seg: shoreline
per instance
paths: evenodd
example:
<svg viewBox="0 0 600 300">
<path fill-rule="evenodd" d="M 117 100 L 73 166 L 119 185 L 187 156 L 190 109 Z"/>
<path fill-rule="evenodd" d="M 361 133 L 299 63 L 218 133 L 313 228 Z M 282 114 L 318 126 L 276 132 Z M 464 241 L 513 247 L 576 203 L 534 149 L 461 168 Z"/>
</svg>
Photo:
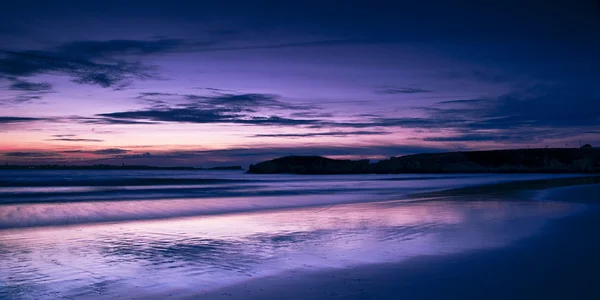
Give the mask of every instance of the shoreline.
<svg viewBox="0 0 600 300">
<path fill-rule="evenodd" d="M 183 299 L 375 299 L 599 299 L 600 293 L 596 286 L 597 270 L 600 264 L 597 254 L 600 249 L 600 239 L 597 235 L 590 240 L 582 235 L 569 238 L 569 229 L 585 229 L 590 223 L 600 227 L 600 211 L 596 208 L 594 213 L 588 212 L 553 222 L 535 236 L 526 239 L 519 244 L 500 249 L 487 249 L 452 255 L 413 258 L 404 262 L 354 267 L 339 270 L 315 272 L 290 272 L 274 277 L 263 278 L 216 291 L 188 297 Z M 575 244 L 575 248 L 560 246 L 565 242 Z"/>
<path fill-rule="evenodd" d="M 272 201 L 261 205 L 244 204 L 238 207 L 225 207 L 221 208 L 216 204 L 221 200 L 243 200 L 243 197 L 228 197 L 211 199 L 212 203 L 200 202 L 190 204 L 186 198 L 179 199 L 147 200 L 134 199 L 125 201 L 129 206 L 132 202 L 141 204 L 147 201 L 144 211 L 137 212 L 134 216 L 125 215 L 121 208 L 122 202 L 109 200 L 60 202 L 37 202 L 9 203 L 0 205 L 0 216 L 4 205 L 6 220 L 0 223 L 0 230 L 18 230 L 51 227 L 76 226 L 125 222 L 154 221 L 209 216 L 254 213 L 293 209 L 328 207 L 332 206 L 397 201 L 438 201 L 453 200 L 464 201 L 481 200 L 482 195 L 491 200 L 510 201 L 514 199 L 518 200 L 522 193 L 534 191 L 544 188 L 555 188 L 595 184 L 600 183 L 600 176 L 589 175 L 580 177 L 568 177 L 545 179 L 522 180 L 488 184 L 479 184 L 460 188 L 446 189 L 432 192 L 405 194 L 396 198 L 385 198 L 363 199 L 354 198 L 348 199 L 340 195 L 341 199 L 319 203 L 287 203 L 277 204 L 277 195 L 264 196 L 265 201 Z M 50 213 L 57 214 L 61 216 L 65 215 L 61 209 L 47 210 L 57 204 L 74 206 L 79 211 L 85 211 L 95 207 L 102 207 L 102 217 L 97 217 L 82 215 L 63 217 L 59 220 L 48 219 Z M 37 218 L 23 224 L 9 223 L 11 212 L 32 212 Z M 301 199 L 318 196 L 325 198 L 326 194 L 313 194 L 309 195 L 287 196 Z M 173 211 L 165 211 L 163 208 L 167 204 Z M 45 211 L 45 216 L 39 217 L 39 211 Z M 172 207 L 175 202 L 178 208 Z"/>
<path fill-rule="evenodd" d="M 600 267 L 600 235 L 587 233 L 596 229 L 600 230 L 600 198 L 586 193 L 588 198 L 569 202 L 588 203 L 584 209 L 569 216 L 548 222 L 538 233 L 505 247 L 473 250 L 457 254 L 422 256 L 399 262 L 348 267 L 343 269 L 312 271 L 291 271 L 274 276 L 252 279 L 244 283 L 205 293 L 187 296 L 182 299 L 404 299 L 600 299 L 600 290 L 596 286 L 597 271 Z M 548 188 L 541 191 L 542 196 L 532 200 L 565 202 L 563 196 L 583 188 L 600 193 L 600 184 Z"/>
<path fill-rule="evenodd" d="M 566 186 L 567 180 L 550 180 L 551 189 L 541 190 L 539 199 L 531 199 L 518 192 L 524 189 L 508 189 L 518 197 L 492 197 L 488 199 L 481 192 L 476 199 L 458 195 L 410 201 L 401 200 L 343 205 L 328 205 L 323 209 L 306 208 L 203 218 L 180 218 L 169 221 L 121 223 L 97 227 L 63 228 L 56 232 L 51 228 L 38 231 L 11 233 L 15 241 L 30 239 L 44 256 L 64 253 L 61 245 L 45 238 L 37 245 L 38 237 L 56 234 L 70 236 L 84 247 L 100 250 L 100 256 L 89 260 L 90 266 L 103 267 L 103 261 L 120 261 L 130 254 L 134 264 L 151 265 L 140 269 L 150 277 L 126 276 L 95 291 L 82 286 L 80 294 L 67 286 L 64 290 L 65 295 L 77 295 L 92 299 L 125 298 L 150 299 L 412 299 L 495 299 L 513 299 L 560 295 L 560 299 L 585 297 L 567 297 L 564 290 L 553 290 L 542 295 L 539 290 L 549 279 L 544 276 L 558 277 L 551 287 L 561 287 L 560 281 L 570 281 L 568 288 L 594 292 L 593 286 L 600 247 L 600 237 L 585 234 L 600 227 L 600 206 L 591 204 L 600 192 L 600 185 Z M 42 259 L 43 270 L 72 274 L 71 262 L 58 260 L 61 264 L 55 266 Z M 564 195 L 571 195 L 582 188 L 586 204 L 566 204 Z M 109 231 L 114 233 L 103 238 L 86 240 L 88 236 Z M 586 279 L 572 269 L 585 264 Z M 117 266 L 107 268 L 105 275 L 121 274 Z M 81 273 L 79 278 L 92 282 L 88 274 Z M 75 258 L 87 261 L 84 255 L 70 254 Z M 142 238 L 129 240 L 130 234 L 136 233 Z M 238 261 L 246 259 L 247 265 L 236 266 Z M 240 239 L 229 238 L 241 232 Z M 530 274 L 536 277 L 532 288 Z M 502 190 L 503 185 L 495 184 L 496 189 Z M 210 234 L 213 225 L 218 233 Z M 541 187 L 534 182 L 528 186 Z M 166 276 L 153 278 L 152 274 Z"/>
<path fill-rule="evenodd" d="M 465 198 L 485 196 L 490 197 L 490 196 L 501 197 L 513 196 L 528 192 L 536 192 L 561 188 L 586 186 L 600 184 L 600 174 L 596 175 L 586 175 L 574 177 L 543 179 L 525 180 L 521 180 L 498 183 L 490 184 L 476 185 L 439 191 L 420 193 L 414 193 L 407 196 L 418 199 L 425 198 L 464 197 Z"/>
</svg>

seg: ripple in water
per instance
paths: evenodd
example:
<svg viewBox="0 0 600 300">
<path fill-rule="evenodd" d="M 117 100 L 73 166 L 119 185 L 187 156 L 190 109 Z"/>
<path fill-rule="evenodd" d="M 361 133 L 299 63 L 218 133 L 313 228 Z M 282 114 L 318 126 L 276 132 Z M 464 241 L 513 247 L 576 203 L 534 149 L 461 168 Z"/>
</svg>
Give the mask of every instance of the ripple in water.
<svg viewBox="0 0 600 300">
<path fill-rule="evenodd" d="M 504 202 L 488 200 L 469 202 L 448 201 L 440 202 L 411 202 L 393 201 L 265 211 L 235 214 L 71 226 L 4 230 L 0 232 L 0 256 L 3 266 L 0 272 L 0 298 L 17 299 L 96 298 L 129 297 L 133 295 L 198 293 L 245 281 L 251 278 L 273 275 L 290 270 L 318 270 L 376 263 L 396 262 L 420 255 L 441 255 L 484 248 L 506 246 L 534 233 L 549 220 L 567 215 L 575 211 L 577 206 L 563 203 L 543 202 Z"/>
</svg>

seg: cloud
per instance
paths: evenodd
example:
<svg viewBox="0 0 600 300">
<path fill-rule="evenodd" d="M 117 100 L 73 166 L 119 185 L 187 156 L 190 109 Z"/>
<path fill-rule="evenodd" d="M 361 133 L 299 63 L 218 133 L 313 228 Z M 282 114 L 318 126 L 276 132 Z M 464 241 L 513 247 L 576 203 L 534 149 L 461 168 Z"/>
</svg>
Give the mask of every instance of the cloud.
<svg viewBox="0 0 600 300">
<path fill-rule="evenodd" d="M 291 117 L 306 118 L 329 118 L 334 117 L 334 114 L 325 112 L 308 111 L 305 111 L 301 112 L 295 112 L 290 114 Z"/>
<path fill-rule="evenodd" d="M 139 60 L 139 56 L 166 52 L 178 46 L 182 41 L 167 39 L 159 40 L 120 40 L 98 41 L 78 41 L 67 43 L 51 49 L 43 50 L 32 50 L 14 51 L 4 50 L 0 51 L 0 75 L 17 78 L 46 74 L 61 75 L 71 77 L 73 82 L 83 84 L 96 85 L 105 88 L 109 87 L 122 88 L 137 80 L 159 79 L 155 67 L 143 64 Z M 16 88 L 44 88 L 47 86 L 18 84 Z"/>
<path fill-rule="evenodd" d="M 28 102 L 37 101 L 42 99 L 42 96 L 38 95 L 31 95 L 25 94 L 16 95 L 16 96 L 12 98 L 5 98 L 1 100 L 4 100 L 6 102 L 10 102 L 14 104 L 24 103 Z"/>
<path fill-rule="evenodd" d="M 30 158 L 40 158 L 57 156 L 58 154 L 54 152 L 6 152 L 5 151 L 4 156 L 9 157 Z"/>
<path fill-rule="evenodd" d="M 52 89 L 52 85 L 48 83 L 44 82 L 39 83 L 37 82 L 31 82 L 23 80 L 15 79 L 14 80 L 12 84 L 10 84 L 9 89 L 16 91 L 39 92 L 44 92 L 51 91 Z"/>
<path fill-rule="evenodd" d="M 103 140 L 97 139 L 76 138 L 56 138 L 54 139 L 47 139 L 50 141 L 59 141 L 76 142 L 103 142 Z"/>
<path fill-rule="evenodd" d="M 0 101 L 11 103 L 23 103 L 36 100 L 42 99 L 43 95 L 53 92 L 51 84 L 46 82 L 33 82 L 25 80 L 10 76 L 2 76 L 0 73 L 0 79 L 4 79 L 9 81 L 8 90 L 13 92 L 9 94 L 7 93 L 8 97 L 3 97 Z"/>
<path fill-rule="evenodd" d="M 168 122 L 193 123 L 206 124 L 210 123 L 279 126 L 295 126 L 316 124 L 319 120 L 307 118 L 297 118 L 274 115 L 289 112 L 309 112 L 319 108 L 313 105 L 297 105 L 280 101 L 276 95 L 255 93 L 249 94 L 236 94 L 196 95 L 192 94 L 182 95 L 169 93 L 145 92 L 135 97 L 146 101 L 152 105 L 145 109 L 98 114 L 93 117 L 75 117 L 78 122 L 100 124 L 142 124 Z"/>
<path fill-rule="evenodd" d="M 208 109 L 188 107 L 190 108 L 176 108 L 154 109 L 108 113 L 95 115 L 100 118 L 93 120 L 96 122 L 108 124 L 135 124 L 151 122 L 164 122 L 197 123 L 202 124 L 215 123 L 241 124 L 252 125 L 265 125 L 288 126 L 307 125 L 314 124 L 318 121 L 307 119 L 295 119 L 276 116 L 255 116 L 239 113 L 237 109 L 216 108 Z"/>
<path fill-rule="evenodd" d="M 111 125 L 122 125 L 143 124 L 156 124 L 156 122 L 140 121 L 132 120 L 118 119 L 107 117 L 91 117 L 74 116 L 67 118 L 69 120 L 85 124 Z"/>
<path fill-rule="evenodd" d="M 431 129 L 438 128 L 442 128 L 448 126 L 456 126 L 461 124 L 462 120 L 444 119 L 440 118 L 436 119 L 428 118 L 412 118 L 408 117 L 404 118 L 391 118 L 374 115 L 371 117 L 355 122 L 339 122 L 324 120 L 316 122 L 308 127 L 313 128 L 353 128 L 357 129 L 372 128 L 427 128 Z"/>
<path fill-rule="evenodd" d="M 151 92 L 140 92 L 138 96 L 135 98 L 144 99 L 145 97 L 160 96 L 168 96 L 179 95 L 175 93 Z"/>
<path fill-rule="evenodd" d="M 345 131 L 347 132 L 341 131 L 336 131 L 332 132 L 319 132 L 309 133 L 287 134 L 260 134 L 252 135 L 251 137 L 272 137 L 295 138 L 306 137 L 327 136 L 334 136 L 341 137 L 345 136 L 368 135 L 383 135 L 390 134 L 390 132 L 382 131 Z"/>
<path fill-rule="evenodd" d="M 46 119 L 40 118 L 24 117 L 4 116 L 0 116 L 0 124 L 17 123 L 22 123 L 40 121 L 44 120 Z"/>
<path fill-rule="evenodd" d="M 600 106 L 595 105 L 600 101 L 600 97 L 588 92 L 573 90 L 561 87 L 542 87 L 542 88 L 507 94 L 487 103 L 477 105 L 467 112 L 475 116 L 482 116 L 480 124 L 473 124 L 474 126 L 506 128 L 515 127 L 527 127 L 572 128 L 586 126 L 600 126 Z"/>
<path fill-rule="evenodd" d="M 84 153 L 100 155 L 111 155 L 124 154 L 132 151 L 130 150 L 123 149 L 117 148 L 106 148 L 108 149 L 90 150 L 66 150 L 61 152 L 66 153 L 73 154 L 80 153 Z"/>
<path fill-rule="evenodd" d="M 420 139 L 426 142 L 480 142 L 525 143 L 576 136 L 588 128 L 600 125 L 600 107 L 594 104 L 600 100 L 593 91 L 566 85 L 537 85 L 495 97 L 450 100 L 438 102 L 432 106 L 411 108 L 422 112 L 422 117 L 386 117 L 385 115 L 365 114 L 355 116 L 342 121 L 336 119 L 334 114 L 321 111 L 320 107 L 292 104 L 281 101 L 277 95 L 265 94 L 236 94 L 218 93 L 214 95 L 180 95 L 168 93 L 144 93 L 137 96 L 146 99 L 160 100 L 169 97 L 163 104 L 151 106 L 144 109 L 99 114 L 89 118 L 78 118 L 81 123 L 104 124 L 142 124 L 165 123 L 228 124 L 289 127 L 327 130 L 327 132 L 271 134 L 258 134 L 252 137 L 269 137 L 292 138 L 323 136 L 341 136 L 385 134 L 386 129 L 398 128 L 426 130 L 422 133 L 442 133 L 442 136 L 427 136 Z M 570 105 L 564 105 L 565 101 L 569 101 Z M 343 129 L 356 129 L 348 131 Z"/>
<path fill-rule="evenodd" d="M 431 107 L 421 108 L 428 116 L 432 123 L 437 123 L 437 128 L 455 131 L 455 136 L 433 137 L 425 138 L 426 141 L 491 141 L 515 143 L 538 142 L 553 139 L 570 138 L 578 135 L 590 128 L 600 126 L 600 108 L 597 104 L 600 100 L 598 96 L 591 91 L 570 86 L 558 85 L 541 85 L 509 93 L 495 98 L 449 101 L 440 102 L 438 107 Z M 458 109 L 454 104 L 461 105 Z"/>
<path fill-rule="evenodd" d="M 146 153 L 135 154 L 121 155 L 117 155 L 113 158 L 124 159 L 131 159 L 146 158 L 150 157 L 153 155 L 149 152 L 144 152 Z"/>
<path fill-rule="evenodd" d="M 408 87 L 384 87 L 377 89 L 375 92 L 378 94 L 386 95 L 399 94 L 412 94 L 425 93 L 429 93 L 433 91 L 425 89 L 420 88 Z"/>
<path fill-rule="evenodd" d="M 171 107 L 167 106 L 151 107 L 147 109 L 99 114 L 92 118 L 78 117 L 79 122 L 99 124 L 142 124 L 168 122 L 208 124 L 233 124 L 275 126 L 303 126 L 309 128 L 354 128 L 358 129 L 379 127 L 424 128 L 434 128 L 440 125 L 440 121 L 428 118 L 394 118 L 376 117 L 362 118 L 355 122 L 342 122 L 329 120 L 334 115 L 326 113 L 320 114 L 309 111 L 305 113 L 292 113 L 291 116 L 308 116 L 304 118 L 285 117 L 273 115 L 264 115 L 257 111 L 262 108 L 258 106 L 252 106 L 247 103 L 243 104 L 256 109 L 246 108 L 239 103 L 228 105 L 217 105 L 212 103 L 208 105 L 180 105 Z M 455 123 L 451 120 L 445 120 L 446 124 Z M 280 112 L 286 112 L 283 108 Z M 284 104 L 279 107 L 286 107 Z"/>
<path fill-rule="evenodd" d="M 507 141 L 516 140 L 516 136 L 499 135 L 491 133 L 484 134 L 465 134 L 443 137 L 429 137 L 423 138 L 424 141 L 441 142 L 470 142 L 477 141 L 475 142 L 486 141 Z"/>
<path fill-rule="evenodd" d="M 481 99 L 466 99 L 462 100 L 453 100 L 437 102 L 437 104 L 475 104 L 473 103 L 484 101 Z"/>
<path fill-rule="evenodd" d="M 110 149 L 105 149 L 90 151 L 90 153 L 104 155 L 108 155 L 123 154 L 129 152 L 130 152 L 130 150 L 115 148 L 108 148 Z"/>
<path fill-rule="evenodd" d="M 186 50 L 186 51 L 201 52 L 210 52 L 233 51 L 258 50 L 263 49 L 274 49 L 297 48 L 333 46 L 348 45 L 354 45 L 377 44 L 385 41 L 369 39 L 326 39 L 324 40 L 317 40 L 300 42 L 280 43 L 263 44 L 232 46 L 214 46 L 219 43 L 210 43 L 202 42 L 195 45 L 191 42 Z"/>
<path fill-rule="evenodd" d="M 334 114 L 320 111 L 319 106 L 291 104 L 281 101 L 277 95 L 265 94 L 220 94 L 207 96 L 203 95 L 181 95 L 170 93 L 147 92 L 139 94 L 136 98 L 150 101 L 153 105 L 145 109 L 98 114 L 91 118 L 79 118 L 79 122 L 102 124 L 131 124 L 173 122 L 182 123 L 215 124 L 233 124 L 275 126 L 298 126 L 310 128 L 326 128 L 331 129 L 354 128 L 358 129 L 379 127 L 426 128 L 432 128 L 439 125 L 439 121 L 428 118 L 388 118 L 372 114 L 360 115 L 356 122 L 347 122 L 333 121 Z M 343 135 L 340 130 L 335 134 L 328 135 Z M 272 111 L 275 111 L 279 115 L 274 115 Z M 364 132 L 359 134 L 373 134 Z M 280 116 L 286 114 L 290 116 Z"/>
<path fill-rule="evenodd" d="M 474 80 L 491 83 L 505 83 L 513 81 L 520 79 L 520 76 L 503 72 L 496 70 L 463 70 L 459 71 L 455 71 L 443 73 L 441 77 L 445 79 L 458 80 Z"/>
<path fill-rule="evenodd" d="M 70 137 L 74 137 L 78 135 L 72 134 L 56 134 L 51 136 L 53 136 L 54 137 L 59 138 Z"/>
<path fill-rule="evenodd" d="M 49 141 L 58 141 L 77 142 L 103 142 L 103 140 L 97 139 L 82 138 L 78 138 L 77 135 L 73 134 L 54 134 L 56 135 L 52 135 L 53 139 L 46 139 Z"/>
<path fill-rule="evenodd" d="M 104 60 L 108 61 L 115 60 L 119 57 L 126 56 L 136 56 L 163 53 L 170 51 L 182 45 L 184 40 L 174 39 L 158 39 L 156 40 L 118 40 L 96 41 L 75 41 L 61 45 L 56 48 L 56 52 L 61 54 L 66 57 L 83 60 Z"/>
<path fill-rule="evenodd" d="M 222 94 L 211 96 L 201 96 L 187 95 L 188 99 L 193 100 L 198 100 L 209 105 L 230 107 L 249 109 L 253 107 L 270 108 L 293 110 L 304 110 L 315 109 L 315 105 L 296 105 L 283 102 L 278 100 L 276 95 L 266 94 L 260 94 L 254 93 L 252 94 Z"/>
<path fill-rule="evenodd" d="M 83 61 L 60 57 L 55 53 L 51 53 L 36 51 L 22 51 L 18 52 L 14 51 L 0 51 L 0 73 L 7 75 L 18 77 L 26 77 L 44 74 L 62 75 L 71 77 L 73 82 L 84 84 L 89 84 L 104 87 L 124 87 L 130 84 L 134 80 L 144 80 L 158 78 L 153 72 L 153 67 L 143 65 L 138 62 L 130 62 L 122 61 L 111 63 L 105 63 L 89 61 Z"/>
<path fill-rule="evenodd" d="M 318 109 L 315 105 L 300 105 L 288 103 L 279 100 L 279 96 L 271 94 L 251 93 L 227 93 L 212 91 L 215 93 L 210 95 L 183 94 L 156 92 L 142 92 L 135 98 L 143 100 L 156 107 L 164 107 L 176 104 L 182 104 L 183 106 L 209 109 L 222 108 L 230 110 L 253 112 L 260 108 L 261 109 L 306 110 Z"/>
<path fill-rule="evenodd" d="M 207 110 L 191 108 L 167 108 L 165 109 L 151 109 L 132 111 L 107 113 L 103 114 L 99 114 L 96 116 L 107 118 L 110 120 L 128 122 L 139 122 L 139 120 L 145 121 L 162 122 L 173 122 L 196 123 L 223 123 L 233 121 L 238 115 L 231 114 L 229 111 L 215 109 L 211 110 Z"/>
<path fill-rule="evenodd" d="M 118 89 L 124 88 L 139 80 L 160 79 L 156 67 L 142 63 L 139 59 L 144 56 L 179 51 L 190 52 L 219 51 L 297 47 L 317 45 L 334 45 L 347 42 L 330 40 L 266 45 L 215 48 L 211 48 L 214 44 L 223 41 L 203 42 L 189 42 L 179 39 L 155 39 L 153 40 L 108 40 L 96 41 L 88 40 L 68 42 L 48 49 L 12 50 L 0 50 L 0 76 L 15 78 L 29 77 L 45 74 L 68 76 L 76 83 Z M 28 83 L 22 82 L 14 85 L 13 90 L 35 89 L 49 91 L 52 87 L 47 83 Z M 226 99 L 227 95 L 216 98 L 212 101 L 234 101 L 243 102 L 243 99 Z M 23 102 L 41 98 L 42 97 L 21 97 L 19 102 Z M 208 88 L 214 92 L 222 92 L 227 90 Z M 266 99 L 253 99 L 264 103 Z"/>
<path fill-rule="evenodd" d="M 237 91 L 229 89 L 224 89 L 208 87 L 199 87 L 196 89 L 204 90 L 216 93 L 226 93 L 237 92 Z"/>
</svg>

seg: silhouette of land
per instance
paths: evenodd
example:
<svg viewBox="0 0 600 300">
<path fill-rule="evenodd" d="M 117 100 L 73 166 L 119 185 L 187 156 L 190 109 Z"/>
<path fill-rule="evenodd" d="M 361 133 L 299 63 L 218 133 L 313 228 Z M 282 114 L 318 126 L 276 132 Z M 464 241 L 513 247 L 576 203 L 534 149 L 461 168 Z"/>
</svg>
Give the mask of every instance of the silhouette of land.
<svg viewBox="0 0 600 300">
<path fill-rule="evenodd" d="M 171 167 L 162 167 L 142 165 L 105 165 L 103 164 L 82 166 L 72 165 L 52 165 L 48 164 L 44 165 L 7 165 L 0 165 L 0 170 L 243 170 L 242 166 L 228 166 L 203 168 L 179 166 Z"/>
<path fill-rule="evenodd" d="M 581 148 L 553 148 L 498 150 L 418 154 L 391 158 L 372 163 L 368 160 L 340 160 L 327 158 L 319 156 L 288 156 L 250 165 L 248 173 L 267 174 L 285 173 L 298 174 L 371 174 L 426 173 L 600 173 L 600 148 L 583 147 Z"/>
</svg>

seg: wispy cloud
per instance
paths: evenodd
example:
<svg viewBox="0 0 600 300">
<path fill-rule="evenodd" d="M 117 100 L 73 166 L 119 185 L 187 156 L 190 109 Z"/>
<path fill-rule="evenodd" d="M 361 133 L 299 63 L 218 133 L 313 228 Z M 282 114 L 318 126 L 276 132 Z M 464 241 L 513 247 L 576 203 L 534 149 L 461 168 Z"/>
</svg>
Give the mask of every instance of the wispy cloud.
<svg viewBox="0 0 600 300">
<path fill-rule="evenodd" d="M 44 82 L 31 82 L 23 80 L 16 79 L 15 78 L 11 84 L 10 83 L 9 89 L 17 91 L 37 92 L 41 92 L 48 91 L 52 90 L 52 85 L 48 83 Z"/>
<path fill-rule="evenodd" d="M 594 93 L 579 89 L 570 89 L 564 86 L 536 86 L 525 90 L 509 93 L 496 98 L 447 101 L 440 102 L 438 107 L 430 107 L 422 108 L 433 122 L 438 123 L 437 128 L 454 131 L 455 135 L 439 137 L 426 137 L 425 141 L 449 142 L 458 141 L 463 142 L 490 141 L 506 143 L 521 143 L 540 142 L 544 140 L 566 138 L 576 136 L 590 128 L 600 126 L 600 107 L 594 104 L 600 100 Z M 564 101 L 569 101 L 570 105 L 564 105 Z"/>
<path fill-rule="evenodd" d="M 17 123 L 23 123 L 41 121 L 46 119 L 43 118 L 21 117 L 12 116 L 0 116 L 0 124 Z"/>
<path fill-rule="evenodd" d="M 139 56 L 165 52 L 179 45 L 182 41 L 165 39 L 157 40 L 119 40 L 97 41 L 76 41 L 64 44 L 50 49 L 40 50 L 24 50 L 20 51 L 0 50 L 0 75 L 18 79 L 22 83 L 17 83 L 13 88 L 28 89 L 47 89 L 48 85 L 40 84 L 26 84 L 21 78 L 44 74 L 62 75 L 71 77 L 73 82 L 84 84 L 96 85 L 102 87 L 122 88 L 137 80 L 158 79 L 155 67 L 143 64 L 139 60 Z"/>
<path fill-rule="evenodd" d="M 131 152 L 131 150 L 116 148 L 106 148 L 108 149 L 90 150 L 66 150 L 61 152 L 65 153 L 69 153 L 71 154 L 78 153 L 84 153 L 100 155 L 113 155 L 124 154 L 130 152 Z"/>
<path fill-rule="evenodd" d="M 142 62 L 141 58 L 145 56 L 177 52 L 203 52 L 282 48 L 335 45 L 357 42 L 348 40 L 325 40 L 291 43 L 237 46 L 218 46 L 222 43 L 231 39 L 232 33 L 224 34 L 214 32 L 210 34 L 213 38 L 211 42 L 203 41 L 187 41 L 179 39 L 123 40 L 82 40 L 65 43 L 54 47 L 43 49 L 16 50 L 0 49 L 0 75 L 20 79 L 45 74 L 68 76 L 76 83 L 116 89 L 124 88 L 139 80 L 162 79 L 156 67 Z M 19 84 L 14 88 L 32 88 L 47 89 L 46 82 L 27 85 Z M 213 92 L 223 92 L 228 90 L 209 88 Z"/>
<path fill-rule="evenodd" d="M 52 137 L 59 138 L 71 137 L 75 137 L 78 135 L 72 134 L 56 134 L 51 136 L 54 136 Z"/>
<path fill-rule="evenodd" d="M 384 95 L 403 94 L 413 94 L 428 93 L 433 92 L 430 90 L 421 88 L 409 87 L 391 87 L 387 86 L 389 87 L 382 87 L 378 88 L 375 92 L 378 94 Z"/>
<path fill-rule="evenodd" d="M 455 135 L 443 137 L 429 137 L 423 138 L 424 141 L 441 142 L 470 142 L 477 141 L 475 142 L 488 141 L 492 141 L 496 142 L 501 141 L 517 141 L 515 136 L 492 134 L 494 133 L 488 133 L 486 134 L 465 134 Z"/>
<path fill-rule="evenodd" d="M 263 138 L 267 137 L 286 138 L 295 138 L 308 137 L 331 136 L 343 137 L 347 136 L 370 135 L 383 135 L 390 134 L 390 132 L 382 131 L 335 131 L 331 132 L 320 132 L 306 133 L 274 134 L 256 134 L 249 137 L 258 137 Z"/>
<path fill-rule="evenodd" d="M 0 73 L 0 79 L 4 79 L 9 83 L 7 87 L 10 93 L 0 99 L 3 103 L 23 103 L 33 101 L 40 100 L 45 94 L 53 92 L 52 85 L 46 82 L 33 82 L 25 80 L 10 76 L 3 76 Z"/>
<path fill-rule="evenodd" d="M 148 121 L 141 121 L 133 120 L 121 119 L 106 117 L 90 117 L 76 116 L 72 116 L 65 119 L 76 122 L 84 124 L 112 125 L 121 125 L 144 124 L 156 124 L 156 122 Z"/>
<path fill-rule="evenodd" d="M 238 113 L 237 110 L 221 109 L 207 109 L 190 107 L 188 108 L 177 108 L 155 109 L 99 114 L 97 119 L 86 120 L 88 122 L 110 124 L 136 124 L 152 122 L 169 122 L 206 124 L 213 123 L 241 124 L 250 125 L 264 125 L 287 126 L 309 125 L 317 123 L 317 121 L 308 119 L 297 119 L 274 116 L 256 116 Z"/>
<path fill-rule="evenodd" d="M 250 94 L 229 94 L 201 95 L 189 94 L 181 95 L 169 93 L 151 92 L 144 92 L 135 98 L 145 100 L 150 104 L 148 108 L 137 110 L 97 114 L 93 117 L 74 117 L 74 119 L 82 123 L 103 124 L 147 124 L 169 122 L 206 124 L 211 123 L 275 126 L 295 126 L 315 124 L 319 120 L 308 118 L 298 118 L 283 116 L 278 114 L 309 112 L 320 109 L 314 105 L 291 104 L 280 100 L 277 95 L 254 93 Z"/>
<path fill-rule="evenodd" d="M 77 136 L 79 135 L 73 134 L 56 134 L 51 136 L 54 138 L 48 139 L 46 140 L 51 141 L 57 141 L 76 142 L 103 142 L 103 140 L 99 139 L 81 138 Z"/>
<path fill-rule="evenodd" d="M 518 80 L 520 76 L 496 70 L 480 70 L 476 69 L 474 70 L 467 70 L 455 71 L 443 73 L 441 77 L 442 79 L 461 80 L 476 80 L 489 83 L 504 83 L 513 81 Z"/>
<path fill-rule="evenodd" d="M 179 103 L 181 107 L 191 107 L 211 109 L 222 109 L 253 112 L 259 109 L 264 109 L 303 110 L 312 110 L 318 108 L 313 104 L 309 105 L 293 104 L 281 101 L 278 95 L 271 94 L 251 93 L 233 93 L 215 92 L 209 95 L 187 94 L 183 94 L 156 92 L 142 92 L 135 98 L 145 101 L 153 106 L 160 107 L 172 106 Z"/>
<path fill-rule="evenodd" d="M 54 139 L 47 139 L 50 141 L 58 141 L 75 142 L 103 142 L 103 140 L 97 139 L 78 138 L 56 138 Z"/>
<path fill-rule="evenodd" d="M 436 103 L 438 104 L 472 104 L 483 101 L 485 100 L 481 99 L 464 99 L 462 100 L 456 100 L 442 101 Z"/>
<path fill-rule="evenodd" d="M 58 46 L 54 52 L 62 54 L 61 56 L 75 59 L 92 61 L 97 60 L 110 61 L 114 61 L 118 60 L 124 56 L 133 56 L 137 57 L 147 55 L 168 52 L 182 45 L 185 41 L 178 39 L 157 39 L 153 40 L 106 40 L 96 41 L 92 40 L 82 41 L 75 41 Z"/>
<path fill-rule="evenodd" d="M 5 151 L 4 156 L 8 157 L 29 158 L 38 158 L 51 157 L 58 156 L 58 154 L 54 152 L 44 152 L 40 151 L 32 152 L 22 152 L 16 151 L 18 152 L 6 152 Z"/>
</svg>

